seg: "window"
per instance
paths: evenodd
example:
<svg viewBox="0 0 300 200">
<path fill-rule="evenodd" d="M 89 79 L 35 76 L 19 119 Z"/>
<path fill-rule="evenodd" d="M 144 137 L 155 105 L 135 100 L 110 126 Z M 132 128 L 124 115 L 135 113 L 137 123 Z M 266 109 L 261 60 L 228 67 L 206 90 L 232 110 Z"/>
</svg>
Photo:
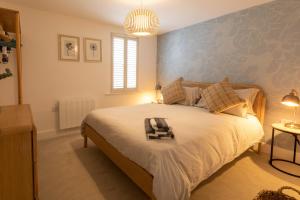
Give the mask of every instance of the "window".
<svg viewBox="0 0 300 200">
<path fill-rule="evenodd" d="M 137 68 L 138 40 L 135 38 L 117 35 L 112 35 L 112 91 L 126 91 L 135 90 L 137 87 Z"/>
</svg>

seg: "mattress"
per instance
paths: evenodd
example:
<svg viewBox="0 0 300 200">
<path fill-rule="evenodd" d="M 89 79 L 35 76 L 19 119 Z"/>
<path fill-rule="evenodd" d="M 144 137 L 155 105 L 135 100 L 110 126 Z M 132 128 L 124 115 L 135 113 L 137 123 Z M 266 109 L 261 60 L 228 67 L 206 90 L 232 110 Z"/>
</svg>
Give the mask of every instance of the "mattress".
<svg viewBox="0 0 300 200">
<path fill-rule="evenodd" d="M 250 147 L 262 140 L 264 133 L 261 125 L 258 119 L 254 115 L 249 115 L 245 118 L 224 114 L 213 114 L 204 109 L 196 107 L 179 105 L 151 104 L 146 104 L 134 106 L 109 108 L 94 110 L 83 121 L 94 129 L 122 154 L 142 167 L 153 175 L 153 193 L 158 200 L 184 200 L 189 199 L 192 190 L 202 181 L 210 176 L 224 165 L 237 157 Z M 172 128 L 175 136 L 175 140 L 147 140 L 144 127 L 144 118 L 163 117 Z"/>
</svg>

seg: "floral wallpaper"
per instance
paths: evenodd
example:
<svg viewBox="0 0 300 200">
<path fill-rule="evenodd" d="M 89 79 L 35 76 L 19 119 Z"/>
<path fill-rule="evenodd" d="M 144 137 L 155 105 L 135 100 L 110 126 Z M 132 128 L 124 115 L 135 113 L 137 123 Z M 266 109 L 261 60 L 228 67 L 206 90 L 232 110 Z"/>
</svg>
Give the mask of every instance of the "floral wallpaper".
<svg viewBox="0 0 300 200">
<path fill-rule="evenodd" d="M 267 95 L 267 109 L 265 121 L 265 125 L 266 141 L 269 141 L 271 133 L 271 124 L 282 119 L 292 119 L 292 110 L 280 104 L 281 98 L 293 88 L 300 92 L 300 0 L 277 0 L 269 3 L 254 7 L 224 16 L 181 29 L 158 36 L 158 80 L 163 85 L 171 81 L 180 76 L 187 80 L 210 82 L 221 81 L 226 75 L 232 82 L 239 83 L 253 83 L 262 87 Z M 290 140 L 285 134 L 281 136 L 286 139 L 277 144 L 285 147 L 289 146 Z M 300 110 L 297 118 L 300 122 Z"/>
</svg>

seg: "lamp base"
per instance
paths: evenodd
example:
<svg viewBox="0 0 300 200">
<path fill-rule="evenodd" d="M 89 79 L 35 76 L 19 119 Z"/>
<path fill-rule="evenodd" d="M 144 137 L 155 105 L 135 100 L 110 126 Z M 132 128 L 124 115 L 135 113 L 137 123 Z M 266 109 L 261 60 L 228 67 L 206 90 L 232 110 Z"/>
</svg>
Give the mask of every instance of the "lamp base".
<svg viewBox="0 0 300 200">
<path fill-rule="evenodd" d="M 288 122 L 290 123 L 286 123 L 285 126 L 285 127 L 295 129 L 300 129 L 300 124 L 299 124 L 292 122 Z"/>
</svg>

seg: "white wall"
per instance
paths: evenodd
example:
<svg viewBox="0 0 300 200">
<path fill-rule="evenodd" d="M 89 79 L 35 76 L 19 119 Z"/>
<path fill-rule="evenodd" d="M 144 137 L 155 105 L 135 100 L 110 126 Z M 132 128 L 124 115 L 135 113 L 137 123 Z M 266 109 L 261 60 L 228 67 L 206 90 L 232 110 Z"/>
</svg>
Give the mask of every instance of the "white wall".
<svg viewBox="0 0 300 200">
<path fill-rule="evenodd" d="M 10 8 L 19 10 L 21 14 L 23 71 L 24 103 L 31 104 L 35 121 L 39 132 L 55 130 L 57 127 L 57 110 L 55 106 L 58 100 L 65 97 L 91 96 L 96 98 L 99 107 L 104 107 L 120 105 L 130 105 L 143 102 L 145 94 L 153 95 L 153 90 L 156 78 L 156 37 L 140 38 L 139 71 L 139 93 L 123 95 L 106 95 L 110 92 L 111 76 L 111 33 L 123 33 L 123 28 L 87 20 L 34 9 L 19 5 L 15 5 L 8 3 L 0 2 L 0 7 Z M 80 49 L 81 53 L 80 58 L 80 62 L 66 62 L 58 60 L 58 43 L 57 38 L 58 34 L 77 36 L 81 37 Z M 83 37 L 98 38 L 102 40 L 102 63 L 87 63 L 83 61 Z M 0 97 L 0 105 L 7 104 L 8 99 L 14 99 L 14 92 L 10 91 L 5 98 Z M 5 80 L 7 81 L 0 81 L 0 90 L 4 91 L 4 88 L 13 81 Z"/>
</svg>

